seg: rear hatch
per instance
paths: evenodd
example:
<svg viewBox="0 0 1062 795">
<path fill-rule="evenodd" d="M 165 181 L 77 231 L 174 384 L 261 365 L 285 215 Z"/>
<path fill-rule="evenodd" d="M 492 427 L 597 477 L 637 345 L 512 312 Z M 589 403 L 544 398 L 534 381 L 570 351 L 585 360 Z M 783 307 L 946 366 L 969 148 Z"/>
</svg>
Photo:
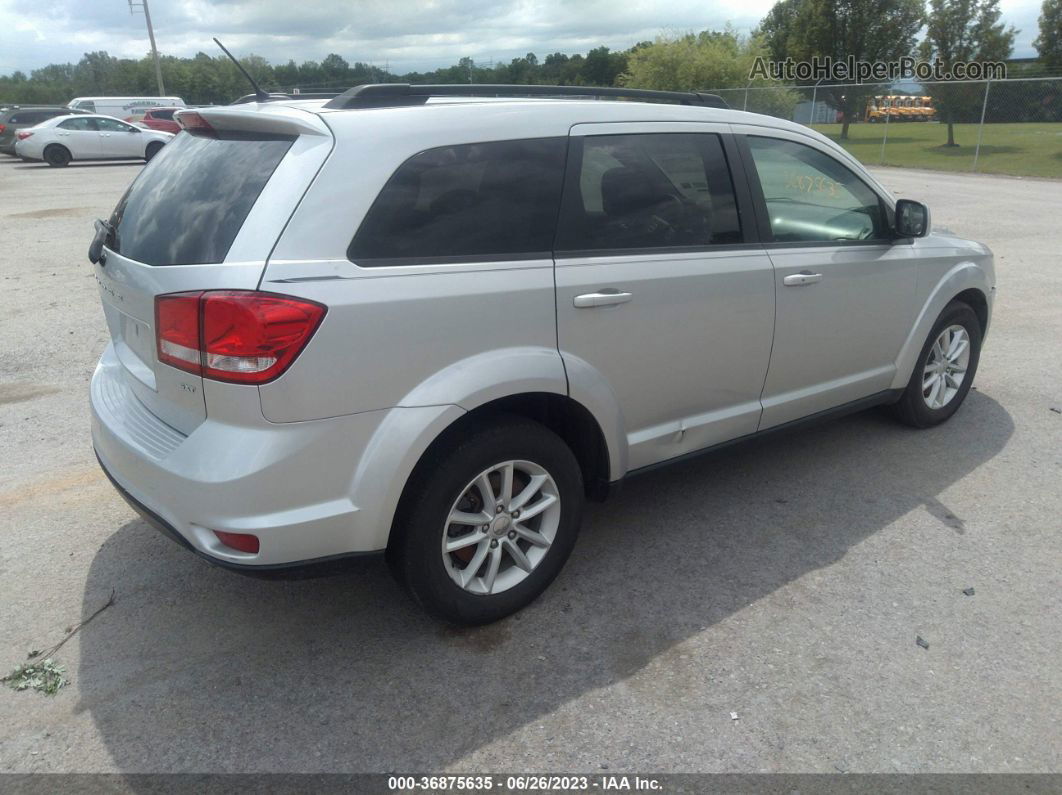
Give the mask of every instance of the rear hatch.
<svg viewBox="0 0 1062 795">
<path fill-rule="evenodd" d="M 185 112 L 189 129 L 175 137 L 142 171 L 116 206 L 105 234 L 104 258 L 94 266 L 109 331 L 127 387 L 147 409 L 172 427 L 187 435 L 206 418 L 207 408 L 201 376 L 158 362 L 156 337 L 155 298 L 162 294 L 224 289 L 257 289 L 266 261 L 285 224 L 333 146 L 332 134 L 316 114 L 275 106 L 260 110 L 205 109 Z"/>
</svg>

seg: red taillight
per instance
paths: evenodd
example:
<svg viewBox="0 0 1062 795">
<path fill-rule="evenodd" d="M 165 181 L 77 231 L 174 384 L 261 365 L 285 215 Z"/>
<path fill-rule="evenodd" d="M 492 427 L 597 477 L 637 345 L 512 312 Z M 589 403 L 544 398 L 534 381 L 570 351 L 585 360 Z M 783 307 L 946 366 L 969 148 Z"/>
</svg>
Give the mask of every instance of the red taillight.
<svg viewBox="0 0 1062 795">
<path fill-rule="evenodd" d="M 227 546 L 235 550 L 253 554 L 258 554 L 260 547 L 260 543 L 258 537 L 252 534 L 234 533 L 219 531 L 214 531 L 214 533 L 221 542 Z"/>
<path fill-rule="evenodd" d="M 189 372 L 201 374 L 201 362 L 199 320 L 199 306 L 200 292 L 193 292 L 158 296 L 155 303 L 157 348 L 159 361 Z"/>
<path fill-rule="evenodd" d="M 0 123 L 0 134 L 2 134 L 6 128 L 6 125 Z"/>
<path fill-rule="evenodd" d="M 290 297 L 254 291 L 207 291 L 156 296 L 156 336 L 159 361 L 215 380 L 249 384 L 261 384 L 276 378 L 288 368 L 315 332 L 327 309 L 318 303 Z"/>
<path fill-rule="evenodd" d="M 191 134 L 211 136 L 215 135 L 215 130 L 205 118 L 200 113 L 192 111 L 183 111 L 176 114 L 176 120 L 184 130 Z"/>
<path fill-rule="evenodd" d="M 32 136 L 34 134 L 30 131 L 18 131 L 16 134 L 18 140 L 24 140 Z"/>
</svg>

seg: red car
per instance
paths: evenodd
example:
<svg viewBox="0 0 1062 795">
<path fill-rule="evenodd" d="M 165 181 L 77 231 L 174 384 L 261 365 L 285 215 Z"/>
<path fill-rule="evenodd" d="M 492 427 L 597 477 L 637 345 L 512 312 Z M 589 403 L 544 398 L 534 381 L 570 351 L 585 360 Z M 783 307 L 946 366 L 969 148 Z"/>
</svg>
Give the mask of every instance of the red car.
<svg viewBox="0 0 1062 795">
<path fill-rule="evenodd" d="M 151 129 L 174 133 L 175 134 L 181 132 L 181 127 L 174 119 L 174 112 L 185 109 L 174 107 L 172 108 L 153 108 L 145 112 L 144 117 L 138 121 L 143 126 Z"/>
</svg>

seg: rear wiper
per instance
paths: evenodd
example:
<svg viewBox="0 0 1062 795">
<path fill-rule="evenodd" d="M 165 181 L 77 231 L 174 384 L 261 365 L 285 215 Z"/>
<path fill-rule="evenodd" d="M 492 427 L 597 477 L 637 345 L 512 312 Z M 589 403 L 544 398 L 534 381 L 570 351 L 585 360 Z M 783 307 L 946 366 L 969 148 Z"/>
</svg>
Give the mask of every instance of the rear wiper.
<svg viewBox="0 0 1062 795">
<path fill-rule="evenodd" d="M 98 219 L 94 222 L 95 234 L 88 251 L 88 258 L 93 264 L 100 263 L 102 264 L 104 259 L 103 252 L 103 248 L 110 240 L 112 248 L 116 248 L 117 234 L 116 228 L 108 221 L 102 219 Z"/>
</svg>

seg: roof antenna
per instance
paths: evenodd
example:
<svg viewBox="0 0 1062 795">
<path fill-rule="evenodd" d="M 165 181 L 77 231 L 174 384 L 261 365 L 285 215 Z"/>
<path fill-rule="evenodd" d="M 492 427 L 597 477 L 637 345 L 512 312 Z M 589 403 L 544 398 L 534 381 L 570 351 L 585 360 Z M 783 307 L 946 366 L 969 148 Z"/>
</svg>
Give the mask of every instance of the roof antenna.
<svg viewBox="0 0 1062 795">
<path fill-rule="evenodd" d="M 252 86 L 254 88 L 256 99 L 261 102 L 265 102 L 269 100 L 269 95 L 261 89 L 257 83 L 238 61 L 216 37 L 212 39 L 231 60 Z"/>
</svg>

